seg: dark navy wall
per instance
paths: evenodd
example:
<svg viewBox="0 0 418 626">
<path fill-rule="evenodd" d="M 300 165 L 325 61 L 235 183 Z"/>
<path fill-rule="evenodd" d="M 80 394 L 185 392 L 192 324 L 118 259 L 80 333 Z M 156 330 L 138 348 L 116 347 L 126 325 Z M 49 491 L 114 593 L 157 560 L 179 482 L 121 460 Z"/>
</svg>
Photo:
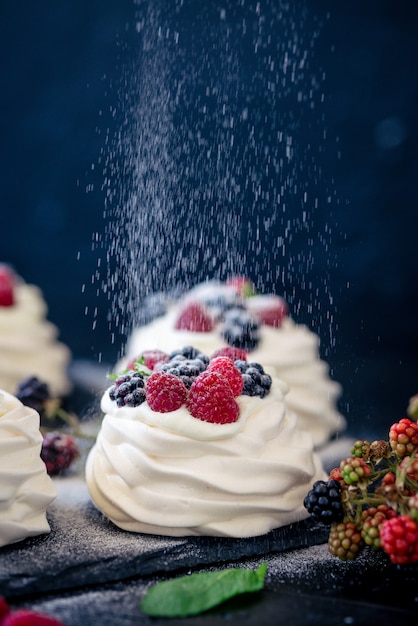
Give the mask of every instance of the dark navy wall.
<svg viewBox="0 0 418 626">
<path fill-rule="evenodd" d="M 313 144 L 323 140 L 315 133 L 328 129 L 320 157 L 325 194 L 332 190 L 332 219 L 326 202 L 321 204 L 316 215 L 321 228 L 329 220 L 333 233 L 325 251 L 333 261 L 326 263 L 333 300 L 336 344 L 326 355 L 335 376 L 346 388 L 342 406 L 356 424 L 383 423 L 402 412 L 408 396 L 418 391 L 417 258 L 418 98 L 417 63 L 418 59 L 417 12 L 413 2 L 386 0 L 344 2 L 308 1 L 311 16 L 323 24 L 312 55 L 315 68 L 323 67 L 325 99 L 319 113 L 326 120 L 311 128 Z M 136 6 L 129 0 L 103 0 L 18 3 L 9 0 L 1 6 L 1 124 L 2 160 L 0 186 L 2 218 L 0 260 L 11 263 L 26 280 L 40 285 L 49 305 L 49 316 L 60 328 L 62 339 L 71 346 L 74 356 L 113 361 L 119 349 L 118 339 L 112 345 L 106 319 L 110 301 L 91 279 L 97 270 L 98 256 L 104 262 L 106 256 L 93 234 L 103 232 L 104 188 L 100 157 L 124 120 L 118 101 L 123 70 L 141 56 L 134 17 L 147 3 Z M 167 9 L 163 19 L 170 21 L 170 3 L 163 4 Z M 228 10 L 236 4 L 229 0 L 223 3 Z M 193 3 L 196 13 L 205 3 Z M 309 321 L 306 311 L 301 313 L 301 321 Z M 321 275 L 321 258 L 314 269 Z"/>
</svg>

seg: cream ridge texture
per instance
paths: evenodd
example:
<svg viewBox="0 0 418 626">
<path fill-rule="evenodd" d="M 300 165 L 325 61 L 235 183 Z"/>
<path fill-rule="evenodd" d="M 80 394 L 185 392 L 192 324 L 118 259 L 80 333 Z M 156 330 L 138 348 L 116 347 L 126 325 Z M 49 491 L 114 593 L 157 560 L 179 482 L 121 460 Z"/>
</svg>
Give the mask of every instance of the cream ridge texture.
<svg viewBox="0 0 418 626">
<path fill-rule="evenodd" d="M 24 406 L 17 398 L 0 389 L 0 547 L 23 540 L 28 537 L 49 533 L 50 529 L 46 516 L 47 507 L 57 496 L 51 479 L 47 473 L 45 464 L 40 457 L 42 438 L 39 428 L 40 421 L 39 414 L 31 408 Z"/>
<path fill-rule="evenodd" d="M 337 408 L 337 401 L 341 393 L 341 385 L 330 378 L 328 364 L 319 358 L 319 337 L 304 325 L 298 324 L 290 317 L 286 317 L 279 328 L 266 325 L 260 325 L 260 339 L 256 348 L 248 354 L 248 360 L 262 363 L 266 370 L 285 381 L 288 385 L 290 390 L 286 398 L 286 405 L 297 414 L 301 428 L 308 431 L 312 436 L 316 448 L 327 442 L 332 436 L 345 428 L 345 420 Z M 176 329 L 175 325 L 179 311 L 179 305 L 172 305 L 164 316 L 157 318 L 147 325 L 134 329 L 128 342 L 125 357 L 118 365 L 118 371 L 130 360 L 145 350 L 162 349 L 167 352 L 177 349 L 179 345 L 192 345 L 208 356 L 212 355 L 214 351 L 226 345 L 216 326 L 211 332 L 197 332 Z M 216 284 L 209 284 L 206 288 L 200 287 L 190 291 L 189 300 L 202 297 L 208 293 L 227 293 L 232 291 Z M 247 298 L 248 306 L 254 298 Z"/>
<path fill-rule="evenodd" d="M 46 319 L 47 307 L 41 291 L 37 286 L 28 284 L 17 278 L 14 288 L 14 304 L 10 306 L 0 306 L 0 387 L 11 393 L 15 393 L 19 382 L 29 376 L 36 376 L 48 385 L 51 395 L 58 397 L 66 395 L 70 390 L 71 386 L 67 373 L 67 369 L 71 357 L 70 350 L 62 343 L 57 340 L 58 331 L 56 327 Z"/>
<path fill-rule="evenodd" d="M 240 417 L 235 423 L 217 424 L 202 421 L 191 416 L 185 406 L 171 413 L 155 413 L 145 402 L 139 406 L 118 408 L 105 391 L 100 405 L 105 415 L 96 442 L 87 459 L 86 470 L 87 485 L 94 503 L 115 525 L 128 531 L 173 536 L 189 536 L 198 535 L 240 537 L 257 536 L 309 516 L 303 505 L 304 497 L 314 481 L 325 477 L 320 460 L 314 452 L 311 436 L 298 428 L 296 416 L 285 407 L 282 397 L 287 385 L 275 378 L 269 395 L 264 398 L 239 396 Z"/>
</svg>

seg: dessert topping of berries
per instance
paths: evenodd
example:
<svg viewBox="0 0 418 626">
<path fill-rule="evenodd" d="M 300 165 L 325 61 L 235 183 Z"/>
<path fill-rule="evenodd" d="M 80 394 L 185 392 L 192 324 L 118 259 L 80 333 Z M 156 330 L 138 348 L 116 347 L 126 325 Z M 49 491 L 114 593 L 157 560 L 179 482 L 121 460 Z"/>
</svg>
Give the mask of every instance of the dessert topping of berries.
<svg viewBox="0 0 418 626">
<path fill-rule="evenodd" d="M 165 413 L 177 410 L 186 402 L 188 391 L 183 381 L 178 377 L 172 374 L 161 371 L 157 371 L 152 374 L 147 381 L 146 390 L 146 400 L 151 409 L 157 412 Z"/>
<path fill-rule="evenodd" d="M 45 463 L 48 474 L 52 476 L 62 473 L 70 467 L 75 459 L 79 456 L 79 449 L 73 437 L 59 432 L 49 432 L 44 435 L 41 452 L 41 457 Z"/>
<path fill-rule="evenodd" d="M 250 396 L 257 396 L 261 398 L 265 397 L 270 391 L 272 383 L 272 379 L 270 375 L 265 372 L 263 367 L 261 364 L 254 362 L 249 362 L 239 360 L 234 362 L 240 372 L 241 372 L 244 384 L 242 394 Z"/>
<path fill-rule="evenodd" d="M 111 375 L 115 382 L 108 390 L 109 397 L 120 407 L 136 407 L 146 401 L 152 410 L 163 413 L 177 410 L 185 404 L 193 416 L 199 419 L 216 423 L 227 423 L 238 420 L 240 407 L 234 399 L 241 395 L 264 397 L 270 391 L 272 380 L 260 364 L 239 359 L 234 362 L 232 358 L 236 356 L 246 356 L 246 352 L 232 347 L 227 348 L 224 355 L 217 356 L 211 359 L 192 346 L 186 346 L 167 355 L 158 351 L 149 351 L 150 360 L 155 358 L 154 370 L 140 371 L 140 365 L 144 365 L 145 353 L 138 359 L 134 361 L 135 371 L 131 369 L 120 375 Z M 160 360 L 162 354 L 166 360 Z M 148 360 L 148 365 L 154 364 Z"/>
<path fill-rule="evenodd" d="M 42 415 L 46 407 L 46 402 L 50 399 L 50 395 L 48 385 L 34 376 L 30 376 L 20 382 L 16 391 L 16 397 L 26 406 L 28 406 L 34 409 L 41 415 Z"/>
<path fill-rule="evenodd" d="M 119 407 L 127 406 L 132 407 L 138 406 L 144 402 L 146 398 L 145 387 L 145 375 L 139 372 L 130 372 L 116 378 L 114 385 L 109 390 L 109 395 L 112 401 L 113 399 Z"/>
<path fill-rule="evenodd" d="M 330 525 L 334 523 L 342 521 L 344 513 L 341 498 L 341 493 L 342 489 L 339 481 L 331 479 L 326 482 L 321 480 L 315 482 L 311 491 L 310 490 L 304 500 L 304 505 L 314 521 Z"/>
<path fill-rule="evenodd" d="M 205 371 L 197 377 L 191 386 L 187 400 L 187 407 L 191 413 L 195 418 L 213 423 L 223 424 L 237 421 L 239 414 L 239 407 L 234 397 L 229 383 L 223 376 L 216 372 L 211 372 Z"/>
<path fill-rule="evenodd" d="M 175 324 L 175 328 L 178 330 L 186 330 L 194 332 L 209 332 L 213 330 L 214 326 L 212 318 L 203 305 L 199 303 L 189 303 L 181 310 Z"/>
<path fill-rule="evenodd" d="M 221 334 L 224 340 L 231 346 L 243 349 L 249 351 L 254 350 L 258 344 L 260 339 L 260 330 L 259 323 L 253 315 L 244 309 L 235 308 L 225 313 L 223 325 L 221 329 Z"/>
<path fill-rule="evenodd" d="M 13 306 L 15 302 L 14 293 L 14 286 L 15 282 L 13 272 L 8 266 L 4 265 L 0 265 L 0 306 L 4 307 L 8 307 Z"/>
<path fill-rule="evenodd" d="M 216 371 L 227 379 L 231 387 L 232 392 L 235 397 L 240 395 L 242 393 L 244 385 L 243 377 L 240 371 L 232 361 L 227 357 L 220 356 L 215 358 L 210 361 L 206 371 Z"/>
</svg>

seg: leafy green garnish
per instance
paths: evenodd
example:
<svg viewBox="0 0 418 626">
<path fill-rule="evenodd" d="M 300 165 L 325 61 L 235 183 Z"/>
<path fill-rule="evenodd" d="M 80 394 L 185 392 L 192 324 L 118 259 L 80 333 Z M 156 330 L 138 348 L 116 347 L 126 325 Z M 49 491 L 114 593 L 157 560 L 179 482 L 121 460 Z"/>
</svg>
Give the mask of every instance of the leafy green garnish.
<svg viewBox="0 0 418 626">
<path fill-rule="evenodd" d="M 142 356 L 134 361 L 133 366 L 134 371 L 142 374 L 145 376 L 149 376 L 150 374 L 149 370 L 145 371 L 140 367 L 145 365 L 145 357 Z M 128 373 L 132 371 L 132 369 L 127 368 L 122 371 L 123 372 L 115 373 L 106 374 L 108 379 L 115 380 L 121 376 Z"/>
<path fill-rule="evenodd" d="M 254 592 L 261 590 L 264 585 L 264 581 L 268 565 L 264 563 L 255 570 L 240 568 L 234 568 L 213 572 L 196 573 L 156 584 L 147 592 L 142 601 L 140 607 L 143 612 L 154 617 L 185 617 L 198 614 L 208 610 L 239 594 Z"/>
</svg>

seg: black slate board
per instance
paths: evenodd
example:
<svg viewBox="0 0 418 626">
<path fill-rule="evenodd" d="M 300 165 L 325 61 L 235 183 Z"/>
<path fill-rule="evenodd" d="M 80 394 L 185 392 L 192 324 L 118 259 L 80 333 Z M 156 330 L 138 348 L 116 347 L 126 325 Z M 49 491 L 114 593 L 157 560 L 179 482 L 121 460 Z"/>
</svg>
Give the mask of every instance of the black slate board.
<svg viewBox="0 0 418 626">
<path fill-rule="evenodd" d="M 254 569 L 263 561 L 268 562 L 265 588 L 262 592 L 237 598 L 206 613 L 186 620 L 174 619 L 150 619 L 140 611 L 140 601 L 149 587 L 159 581 L 171 576 L 171 574 L 132 579 L 88 587 L 80 587 L 64 592 L 52 592 L 26 597 L 14 597 L 9 600 L 12 608 L 27 608 L 52 615 L 62 620 L 65 626 L 132 626 L 136 624 L 159 626 L 168 623 L 172 626 L 186 623 L 190 626 L 217 626 L 231 623 L 249 626 L 264 624 L 281 624 L 327 626 L 344 625 L 369 626 L 373 624 L 404 626 L 416 626 L 417 612 L 416 590 L 418 579 L 418 568 L 395 568 L 380 554 L 367 548 L 356 561 L 343 562 L 331 556 L 325 544 L 283 552 L 239 564 Z M 402 593 L 395 593 L 401 585 Z M 225 568 L 235 564 L 225 563 Z M 219 569 L 210 566 L 206 570 Z"/>
<path fill-rule="evenodd" d="M 74 502 L 68 501 L 62 495 L 50 507 L 48 515 L 52 533 L 1 548 L 0 553 L 0 588 L 6 597 L 43 592 L 47 592 L 118 581 L 136 576 L 147 576 L 251 558 L 294 548 L 306 547 L 326 541 L 328 530 L 307 520 L 273 531 L 260 537 L 241 539 L 202 537 L 173 538 L 125 532 L 116 527 L 103 516 L 85 496 Z M 80 484 L 81 494 L 85 488 Z"/>
</svg>

